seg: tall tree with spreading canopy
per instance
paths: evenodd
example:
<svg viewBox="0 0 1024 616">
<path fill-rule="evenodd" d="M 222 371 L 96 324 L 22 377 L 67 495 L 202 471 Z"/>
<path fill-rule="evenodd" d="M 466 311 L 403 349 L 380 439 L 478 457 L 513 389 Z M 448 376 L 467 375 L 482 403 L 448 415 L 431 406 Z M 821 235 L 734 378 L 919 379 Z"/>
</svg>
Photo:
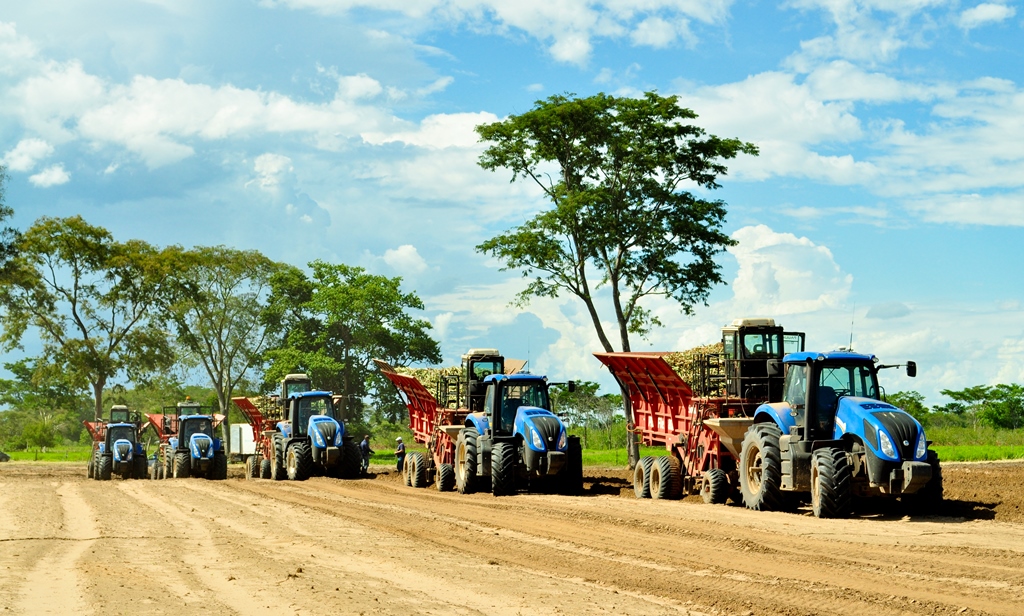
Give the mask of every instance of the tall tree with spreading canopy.
<svg viewBox="0 0 1024 616">
<path fill-rule="evenodd" d="M 93 389 L 95 417 L 102 415 L 103 390 L 109 379 L 122 374 L 133 380 L 141 379 L 174 361 L 168 336 L 155 316 L 155 308 L 166 288 L 166 281 L 174 260 L 168 251 L 159 251 L 143 241 L 116 242 L 106 229 L 88 224 L 79 216 L 68 218 L 41 217 L 19 239 L 9 275 L 0 285 L 0 304 L 5 310 L 3 331 L 0 335 L 0 345 L 5 350 L 17 349 L 26 330 L 32 328 L 38 331 L 43 347 L 45 364 L 58 366 L 74 381 Z"/>
<path fill-rule="evenodd" d="M 360 399 L 370 393 L 379 400 L 386 399 L 389 385 L 379 374 L 372 362 L 372 358 L 381 358 L 395 365 L 406 365 L 417 362 L 437 363 L 441 360 L 439 345 L 430 335 L 431 324 L 427 320 L 414 317 L 409 311 L 425 308 L 418 295 L 401 291 L 401 279 L 370 274 L 358 267 L 315 261 L 309 264 L 312 274 L 308 277 L 298 269 L 288 267 L 273 278 L 274 290 L 271 313 L 284 333 L 279 345 L 266 353 L 271 365 L 266 377 L 271 383 L 296 370 L 307 372 L 316 387 L 341 394 L 346 418 L 355 418 L 361 415 Z"/>
<path fill-rule="evenodd" d="M 532 110 L 475 129 L 487 146 L 478 163 L 486 170 L 511 170 L 513 181 L 524 179 L 538 185 L 553 206 L 512 229 L 480 244 L 476 249 L 500 260 L 503 270 L 521 270 L 529 282 L 515 300 L 522 306 L 535 297 L 556 297 L 566 292 L 582 300 L 604 351 L 614 352 L 616 336 L 620 351 L 631 351 L 631 335 L 645 336 L 662 323 L 642 302 L 648 297 L 673 298 L 685 314 L 692 314 L 693 306 L 705 302 L 712 287 L 723 282 L 715 256 L 734 243 L 721 229 L 726 214 L 725 203 L 693 192 L 719 188 L 718 179 L 728 171 L 723 162 L 742 153 L 757 155 L 755 144 L 714 136 L 692 123 L 697 114 L 679 105 L 677 97 L 663 97 L 649 91 L 641 98 L 622 98 L 601 94 L 582 99 L 558 95 L 537 102 Z M 617 329 L 610 335 L 598 309 L 599 292 L 605 289 Z M 638 449 L 631 441 L 630 460 L 634 464 Z"/>
<path fill-rule="evenodd" d="M 245 251 L 219 246 L 215 247 L 198 247 L 180 254 L 180 263 L 171 276 L 175 290 L 169 297 L 167 315 L 175 327 L 179 344 L 187 355 L 205 370 L 216 393 L 221 413 L 228 415 L 231 394 L 253 367 L 261 362 L 263 353 L 269 345 L 273 333 L 264 316 L 270 293 L 272 276 L 283 267 L 257 251 Z"/>
</svg>

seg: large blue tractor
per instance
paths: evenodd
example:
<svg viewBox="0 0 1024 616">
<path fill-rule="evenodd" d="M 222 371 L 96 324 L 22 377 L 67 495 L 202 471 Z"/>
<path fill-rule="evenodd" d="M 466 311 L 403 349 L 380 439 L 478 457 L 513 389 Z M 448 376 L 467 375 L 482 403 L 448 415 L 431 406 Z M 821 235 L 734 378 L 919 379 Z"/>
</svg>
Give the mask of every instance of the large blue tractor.
<svg viewBox="0 0 1024 616">
<path fill-rule="evenodd" d="M 582 464 L 579 437 L 568 436 L 567 427 L 551 410 L 546 377 L 527 374 L 493 374 L 483 379 L 484 390 L 481 411 L 469 413 L 457 439 L 455 454 L 456 487 L 461 494 L 488 488 L 496 496 L 514 494 L 518 489 L 547 484 L 563 494 L 575 494 L 582 491 Z M 570 391 L 574 390 L 574 383 L 570 381 L 568 385 Z"/>
<path fill-rule="evenodd" d="M 115 474 L 125 479 L 142 479 L 147 477 L 148 468 L 145 448 L 139 439 L 139 427 L 138 414 L 131 414 L 126 406 L 116 405 L 110 409 L 110 422 L 85 422 L 94 437 L 93 454 L 87 465 L 87 476 L 99 480 L 110 480 Z"/>
<path fill-rule="evenodd" d="M 937 455 L 929 447 L 923 428 L 911 415 L 885 401 L 877 377 L 879 369 L 894 367 L 878 365 L 876 357 L 842 350 L 825 353 L 804 352 L 787 354 L 781 362 L 769 360 L 769 373 L 785 371 L 781 402 L 762 404 L 756 409 L 751 427 L 745 432 L 740 453 L 740 487 L 745 505 L 754 510 L 787 510 L 809 493 L 814 514 L 819 517 L 839 517 L 850 513 L 855 497 L 898 497 L 918 513 L 932 512 L 942 499 L 942 477 Z M 916 376 L 916 364 L 906 362 L 907 376 Z"/>
<path fill-rule="evenodd" d="M 276 429 L 272 436 L 273 453 L 270 472 L 272 479 L 304 480 L 313 475 L 326 475 L 339 478 L 353 478 L 359 474 L 361 459 L 358 447 L 352 437 L 346 434 L 344 423 L 335 417 L 335 408 L 331 393 L 324 391 L 304 391 L 290 394 L 286 403 L 286 413 L 284 419 L 276 423 Z"/>
<path fill-rule="evenodd" d="M 169 409 L 162 415 L 148 415 L 161 439 L 161 444 L 154 470 L 159 472 L 161 478 L 203 477 L 209 479 L 222 480 L 227 478 L 228 461 L 223 441 L 215 436 L 215 428 L 223 420 L 222 416 L 213 414 L 209 409 L 191 401 L 185 401 Z"/>
</svg>

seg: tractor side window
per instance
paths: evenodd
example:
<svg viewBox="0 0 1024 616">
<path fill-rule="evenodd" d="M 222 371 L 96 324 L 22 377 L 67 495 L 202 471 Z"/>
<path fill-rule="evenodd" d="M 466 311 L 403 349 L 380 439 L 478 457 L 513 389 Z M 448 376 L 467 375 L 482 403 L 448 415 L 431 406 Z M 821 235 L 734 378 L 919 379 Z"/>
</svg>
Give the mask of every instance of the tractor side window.
<svg viewBox="0 0 1024 616">
<path fill-rule="evenodd" d="M 727 359 L 736 359 L 736 352 L 735 335 L 726 335 L 723 340 L 724 354 Z"/>
<path fill-rule="evenodd" d="M 502 374 L 502 367 L 500 362 L 494 361 L 480 361 L 478 362 L 474 362 L 472 370 L 473 374 L 472 378 L 475 380 L 483 380 L 484 378 L 493 374 Z"/>
<path fill-rule="evenodd" d="M 776 334 L 759 334 L 745 334 L 743 337 L 744 354 L 746 359 L 766 359 L 778 356 L 782 341 L 780 335 Z"/>
<path fill-rule="evenodd" d="M 794 410 L 802 411 L 805 407 L 806 388 L 807 376 L 807 365 L 790 364 L 786 373 L 784 387 L 783 398 L 790 406 Z"/>
<path fill-rule="evenodd" d="M 786 333 L 784 336 L 783 354 L 802 352 L 804 349 L 804 336 L 801 334 Z"/>
<path fill-rule="evenodd" d="M 485 396 L 484 407 L 484 412 L 486 417 L 493 417 L 494 405 L 494 392 L 495 384 L 491 382 L 487 387 Z"/>
</svg>

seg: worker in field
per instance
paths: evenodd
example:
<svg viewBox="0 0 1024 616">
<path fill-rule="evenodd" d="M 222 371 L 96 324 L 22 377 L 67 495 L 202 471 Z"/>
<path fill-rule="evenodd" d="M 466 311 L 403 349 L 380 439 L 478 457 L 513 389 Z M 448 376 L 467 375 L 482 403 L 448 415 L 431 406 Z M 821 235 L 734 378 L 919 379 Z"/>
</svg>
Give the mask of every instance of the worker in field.
<svg viewBox="0 0 1024 616">
<path fill-rule="evenodd" d="M 367 434 L 359 444 L 362 459 L 361 468 L 361 473 L 366 474 L 368 470 L 371 455 L 375 452 L 371 449 L 369 441 L 370 436 Z"/>
<path fill-rule="evenodd" d="M 406 451 L 405 445 L 401 437 L 396 437 L 396 444 L 395 452 L 396 460 L 396 467 L 398 472 L 402 471 L 404 467 L 404 462 Z"/>
</svg>

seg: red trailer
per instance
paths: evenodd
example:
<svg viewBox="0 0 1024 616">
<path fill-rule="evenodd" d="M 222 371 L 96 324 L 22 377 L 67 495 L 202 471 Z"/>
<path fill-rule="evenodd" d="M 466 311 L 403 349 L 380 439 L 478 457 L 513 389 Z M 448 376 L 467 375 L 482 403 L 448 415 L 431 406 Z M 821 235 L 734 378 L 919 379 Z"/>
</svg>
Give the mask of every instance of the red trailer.
<svg viewBox="0 0 1024 616">
<path fill-rule="evenodd" d="M 739 319 L 723 329 L 723 352 L 719 354 L 694 356 L 688 370 L 695 382 L 687 383 L 665 359 L 669 352 L 594 354 L 610 370 L 628 396 L 634 427 L 645 445 L 664 445 L 670 456 L 641 458 L 634 471 L 634 490 L 638 498 L 672 498 L 699 493 L 708 503 L 724 503 L 731 496 L 738 498 L 739 481 L 738 462 L 742 440 L 757 407 L 764 402 L 781 399 L 782 376 L 772 374 L 769 365 L 787 353 L 803 350 L 804 334 L 786 332 L 771 319 Z"/>
<path fill-rule="evenodd" d="M 276 423 L 280 418 L 280 411 L 272 401 L 261 411 L 251 399 L 243 397 L 234 397 L 232 401 L 249 423 L 252 428 L 255 451 L 254 455 L 247 457 L 245 461 L 246 467 L 246 477 L 251 479 L 258 478 L 268 479 L 272 478 L 271 464 L 274 457 L 273 440 Z"/>
</svg>

